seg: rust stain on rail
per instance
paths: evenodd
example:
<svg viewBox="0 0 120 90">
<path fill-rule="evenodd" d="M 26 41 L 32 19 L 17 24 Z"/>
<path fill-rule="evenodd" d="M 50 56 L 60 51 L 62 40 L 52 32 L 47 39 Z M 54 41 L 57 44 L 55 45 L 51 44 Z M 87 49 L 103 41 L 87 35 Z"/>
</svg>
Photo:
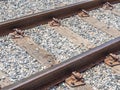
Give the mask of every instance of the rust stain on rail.
<svg viewBox="0 0 120 90">
<path fill-rule="evenodd" d="M 108 1 L 112 3 L 113 2 L 120 2 L 120 0 L 87 0 L 85 1 L 81 1 L 81 2 L 69 5 L 68 5 L 54 9 L 41 12 L 34 14 L 29 15 L 22 17 L 10 20 L 0 23 L 0 35 L 5 35 L 9 33 L 9 32 L 13 32 L 14 27 L 15 28 L 19 28 L 23 30 L 24 29 L 34 27 L 43 23 L 47 23 L 49 21 L 53 19 L 53 17 L 58 18 L 63 18 L 67 16 L 71 16 L 70 15 L 78 13 L 80 10 L 84 9 L 86 10 L 94 8 L 99 6 L 105 3 L 105 2 L 109 2 Z"/>
<path fill-rule="evenodd" d="M 104 57 L 110 53 L 115 51 L 120 50 L 120 37 L 117 38 L 106 43 L 102 45 L 92 49 L 86 52 L 69 59 L 69 60 L 63 62 L 59 64 L 42 71 L 35 74 L 14 84 L 10 85 L 6 87 L 2 88 L 2 90 L 27 90 L 27 89 L 31 90 L 35 90 L 39 89 L 40 90 L 44 88 L 49 88 L 49 86 L 53 85 L 61 81 L 64 81 L 66 77 L 67 77 L 74 71 L 82 71 L 86 69 L 86 67 L 90 66 L 98 62 L 102 61 L 102 59 L 100 58 Z M 87 0 L 89 1 L 84 1 L 74 4 L 47 11 L 41 12 L 36 14 L 30 15 L 20 18 L 0 23 L 0 35 L 7 34 L 13 30 L 14 28 L 18 28 L 23 29 L 32 27 L 38 25 L 42 23 L 45 23 L 53 19 L 53 17 L 58 18 L 62 18 L 72 14 L 78 13 L 80 10 L 84 9 L 86 10 L 92 8 L 100 6 L 98 5 L 102 5 L 106 2 L 120 2 L 120 0 Z"/>
<path fill-rule="evenodd" d="M 119 49 L 120 51 L 119 45 L 120 47 L 120 37 L 118 38 L 117 38 L 106 43 L 100 46 L 90 50 L 86 52 L 76 56 L 68 60 L 61 63 L 50 68 L 43 71 L 37 73 L 33 75 L 28 78 L 22 80 L 12 85 L 6 87 L 1 90 L 7 90 L 5 89 L 10 90 L 8 89 L 17 90 L 27 90 L 25 89 L 33 90 L 40 89 L 40 90 L 44 88 L 48 87 L 55 84 L 55 82 L 58 83 L 56 82 L 65 81 L 63 80 L 71 74 L 71 72 L 79 70 L 81 71 L 85 70 L 86 66 L 87 66 L 87 67 L 92 65 L 96 63 L 94 62 L 100 62 L 102 60 L 103 62 L 103 59 L 100 58 L 107 56 L 109 53 L 118 51 Z"/>
</svg>

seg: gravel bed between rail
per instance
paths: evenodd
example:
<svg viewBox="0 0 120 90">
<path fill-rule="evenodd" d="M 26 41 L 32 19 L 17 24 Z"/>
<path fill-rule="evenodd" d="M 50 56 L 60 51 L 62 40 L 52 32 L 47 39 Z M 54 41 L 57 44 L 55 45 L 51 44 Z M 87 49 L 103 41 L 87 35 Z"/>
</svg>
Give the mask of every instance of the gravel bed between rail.
<svg viewBox="0 0 120 90">
<path fill-rule="evenodd" d="M 3 38 L 5 39 L 0 39 L 0 71 L 4 72 L 6 75 L 7 76 L 3 78 L 9 77 L 11 82 L 15 82 L 22 79 L 27 77 L 35 73 L 44 69 L 44 68 L 38 61 L 33 58 L 25 51 L 16 45 L 15 44 L 11 39 L 5 38 L 7 39 Z M 1 76 L 0 79 L 0 80 L 4 80 Z"/>
<path fill-rule="evenodd" d="M 11 39 L 0 39 L 0 64 L 0 70 L 5 72 L 12 82 L 15 82 L 26 77 L 27 77 L 36 72 L 43 70 L 44 68 L 38 61 L 33 58 L 26 52 L 16 45 L 14 43 Z M 37 27 L 26 31 L 25 33 L 31 37 L 36 43 L 41 45 L 48 51 L 53 54 L 56 58 L 62 62 L 63 61 L 68 59 L 69 58 L 79 54 L 86 51 L 87 50 L 89 50 L 84 47 L 84 44 L 80 46 L 77 46 L 70 42 L 67 38 L 62 36 L 58 34 L 53 30 L 51 28 L 47 29 L 45 25 L 42 25 Z M 11 19 L 15 18 L 34 13 L 39 12 L 45 10 L 51 9 L 63 4 L 63 1 L 67 1 L 64 4 L 68 4 L 73 3 L 80 1 L 81 0 L 33 0 L 29 2 L 29 0 L 17 0 L 16 2 L 13 0 L 7 0 L 5 1 L 0 1 L 0 22 Z M 120 75 L 114 74 L 110 68 L 103 64 L 101 64 L 83 73 L 86 83 L 92 84 L 91 85 L 95 88 L 93 89 L 106 90 L 118 90 L 120 89 L 120 85 L 117 80 L 120 79 Z M 80 35 L 84 38 L 95 44 L 97 46 L 114 38 L 106 34 L 83 21 L 79 18 L 78 20 L 78 16 L 74 16 L 74 17 L 67 18 L 63 20 L 61 20 L 62 24 L 68 27 Z M 120 30 L 120 22 L 119 24 L 120 17 L 114 15 L 110 13 L 106 13 L 98 19 L 102 20 L 103 17 L 103 21 L 109 25 L 113 26 Z M 60 85 L 60 88 L 66 89 L 64 83 Z M 89 13 L 93 12 L 97 13 L 98 11 L 102 12 L 101 10 L 95 11 L 94 10 Z M 118 3 L 117 9 L 118 8 L 120 8 Z M 109 19 L 109 17 L 112 21 L 111 23 Z M 112 19 L 115 18 L 115 20 Z M 2 80 L 1 77 L 0 80 Z"/>
<path fill-rule="evenodd" d="M 115 9 L 120 12 L 120 3 L 116 3 L 118 4 L 113 4 L 114 8 Z"/>
<path fill-rule="evenodd" d="M 81 53 L 86 51 L 87 49 L 88 51 L 87 47 L 86 49 L 84 44 L 82 44 L 79 46 L 75 45 L 71 42 L 65 37 L 64 37 L 57 33 L 55 31 L 53 28 L 50 28 L 46 27 L 47 23 L 46 25 L 42 25 L 35 28 L 29 29 L 31 30 L 26 30 L 25 33 L 33 39 L 37 44 L 41 46 L 56 57 L 58 61 L 60 61 L 61 62 L 66 60 L 70 58 L 71 57 L 75 56 Z"/>
<path fill-rule="evenodd" d="M 62 20 L 61 19 L 61 24 L 64 26 L 66 26 L 76 33 L 83 37 L 83 38 L 87 39 L 92 43 L 97 46 L 98 46 L 114 38 L 109 35 L 96 28 L 84 21 L 77 15 L 67 18 L 66 18 Z"/>
<path fill-rule="evenodd" d="M 116 75 L 113 71 L 112 69 L 111 71 L 111 68 L 107 66 L 103 63 L 91 69 L 86 71 L 87 72 L 83 73 L 85 80 L 85 82 L 91 85 L 95 88 L 99 90 L 120 90 L 120 82 L 117 81 L 120 80 L 120 75 L 116 73 Z"/>
<path fill-rule="evenodd" d="M 100 9 L 93 10 L 89 12 L 89 14 L 97 19 L 102 22 L 106 23 L 108 28 L 111 27 L 113 27 L 119 30 L 120 32 L 120 16 L 118 16 L 114 14 L 111 12 L 104 12 L 103 8 L 98 8 Z"/>
</svg>

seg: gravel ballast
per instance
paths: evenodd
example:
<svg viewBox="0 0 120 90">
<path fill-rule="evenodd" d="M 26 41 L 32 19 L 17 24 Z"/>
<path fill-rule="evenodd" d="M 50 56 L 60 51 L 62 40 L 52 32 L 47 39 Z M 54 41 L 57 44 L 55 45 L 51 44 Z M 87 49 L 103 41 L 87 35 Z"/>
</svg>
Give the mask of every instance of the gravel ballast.
<svg viewBox="0 0 120 90">
<path fill-rule="evenodd" d="M 43 11 L 48 10 L 62 6 L 64 6 L 70 4 L 76 3 L 81 1 L 85 1 L 83 0 L 4 0 L 0 1 L 0 22 L 1 22 L 15 18 L 16 18 L 27 15 Z"/>
<path fill-rule="evenodd" d="M 10 81 L 13 82 L 15 82 L 22 79 L 27 77 L 35 73 L 36 72 L 43 70 L 44 68 L 38 61 L 33 58 L 25 51 L 16 45 L 15 46 L 14 42 L 10 39 L 5 38 L 7 39 L 0 39 L 0 71 L 2 71 L 6 74 L 9 79 L 10 77 Z"/>
<path fill-rule="evenodd" d="M 14 83 L 35 73 L 45 69 L 45 67 L 32 57 L 25 51 L 14 43 L 11 38 L 5 37 L 7 38 L 0 38 L 0 71 L 6 74 L 6 76 L 4 77 L 0 77 L 0 82 L 6 78 L 6 77 L 10 79 L 10 81 Z M 53 28 L 48 28 L 46 23 L 46 25 L 41 25 L 30 29 L 25 31 L 25 34 L 34 40 L 34 42 L 41 46 L 50 53 L 53 54 L 58 61 L 62 62 L 72 57 L 82 53 L 88 50 L 88 47 L 87 49 L 83 43 L 79 46 L 76 45 L 71 42 L 65 37 L 57 33 L 56 32 Z M 85 1 L 83 0 L 29 0 L 8 0 L 4 1 L 0 1 L 0 22 L 27 15 L 43 11 L 70 4 L 82 1 Z M 120 75 L 113 72 L 111 68 L 102 63 L 102 64 L 96 66 L 91 69 L 84 72 L 83 75 L 86 83 L 91 85 L 92 86 L 94 90 L 120 90 L 120 83 L 117 81 L 120 80 Z M 78 15 L 76 15 L 71 17 L 60 20 L 62 26 L 65 26 L 69 28 L 69 29 L 83 37 L 83 38 L 88 40 L 93 44 L 97 46 L 98 46 L 114 38 L 89 24 L 81 19 Z M 108 27 L 113 27 L 119 30 L 120 32 L 120 17 L 110 12 L 104 12 L 102 8 L 94 10 L 93 10 L 89 12 L 90 15 L 102 22 L 106 23 Z M 69 90 L 69 89 L 64 82 L 57 87 L 57 86 L 51 89 L 53 90 Z M 120 4 L 116 4 L 116 9 L 120 10 Z"/>
<path fill-rule="evenodd" d="M 31 37 L 37 44 L 41 46 L 56 57 L 58 61 L 62 62 L 63 61 L 68 59 L 81 53 L 86 51 L 87 50 L 89 49 L 85 48 L 84 44 L 82 44 L 79 46 L 75 45 L 71 42 L 65 37 L 64 37 L 57 33 L 55 31 L 53 28 L 48 28 L 47 25 L 46 23 L 46 25 L 42 25 L 37 27 L 30 30 L 26 30 L 26 32 L 25 33 Z"/>
<path fill-rule="evenodd" d="M 100 65 L 96 66 L 93 68 L 89 70 L 88 70 L 84 73 L 83 73 L 85 80 L 85 82 L 89 84 L 93 87 L 94 87 L 95 90 L 120 90 L 120 82 L 117 81 L 120 80 L 120 75 L 116 73 L 115 74 L 111 68 L 107 66 L 103 63 L 104 64 L 98 64 Z"/>
<path fill-rule="evenodd" d="M 104 8 L 98 8 L 100 9 L 93 10 L 89 12 L 90 15 L 97 19 L 101 22 L 104 22 L 107 26 L 108 28 L 111 27 L 118 29 L 120 32 L 120 16 L 118 16 L 109 11 L 110 12 L 106 11 L 106 12 L 102 9 Z"/>
<path fill-rule="evenodd" d="M 86 84 L 91 85 L 92 89 L 95 90 L 120 90 L 120 84 L 119 79 L 120 81 L 120 75 L 114 72 L 111 68 L 107 66 L 103 63 L 101 64 L 100 64 L 88 70 L 83 73 L 80 74 L 82 74 Z M 60 84 L 58 85 L 60 86 L 56 86 L 52 88 L 50 89 L 52 90 L 71 90 L 66 83 L 62 83 Z M 71 89 L 74 90 L 74 88 Z"/>
<path fill-rule="evenodd" d="M 115 70 L 103 63 L 100 64 L 94 67 L 89 69 L 86 71 L 82 73 L 80 74 L 82 74 L 86 84 L 91 85 L 91 86 L 93 89 L 94 90 L 120 90 L 120 74 L 114 71 Z M 66 83 L 63 83 L 59 84 L 59 86 L 54 86 L 56 87 L 51 88 L 51 90 L 70 90 L 70 89 Z M 120 58 L 120 51 L 115 54 L 118 55 Z M 71 89 L 74 90 L 74 89 L 75 88 Z"/>
<path fill-rule="evenodd" d="M 119 11 L 120 13 L 120 3 L 116 4 L 113 4 L 115 10 Z"/>
<path fill-rule="evenodd" d="M 68 27 L 70 29 L 84 38 L 89 40 L 89 41 L 97 46 L 98 46 L 114 38 L 109 35 L 96 28 L 84 21 L 77 15 L 74 16 L 68 18 L 64 18 L 66 19 L 61 20 L 61 24 L 64 26 Z"/>
</svg>

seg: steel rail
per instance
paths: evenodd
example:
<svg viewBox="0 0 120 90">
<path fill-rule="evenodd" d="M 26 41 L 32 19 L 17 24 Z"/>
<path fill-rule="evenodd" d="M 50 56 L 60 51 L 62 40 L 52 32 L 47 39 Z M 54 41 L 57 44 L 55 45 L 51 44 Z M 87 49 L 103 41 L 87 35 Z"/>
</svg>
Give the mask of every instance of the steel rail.
<svg viewBox="0 0 120 90">
<path fill-rule="evenodd" d="M 83 71 L 83 69 L 96 63 L 97 62 L 98 62 L 102 61 L 101 57 L 102 58 L 108 55 L 109 53 L 119 51 L 120 49 L 120 37 L 119 37 L 106 43 L 102 45 L 88 51 L 74 57 L 70 59 L 59 64 L 47 69 L 37 73 L 33 75 L 28 78 L 22 80 L 12 85 L 6 87 L 1 90 L 35 90 L 39 89 L 42 90 L 42 89 L 47 87 L 51 85 L 53 85 L 59 81 L 62 81 L 69 75 L 74 71 L 80 70 L 78 71 Z"/>
<path fill-rule="evenodd" d="M 116 2 L 120 2 L 120 0 L 84 0 L 86 1 L 81 1 L 81 2 L 65 6 L 54 9 L 49 10 L 33 14 L 29 15 L 14 19 L 3 22 L 0 23 L 0 35 L 6 35 L 11 32 L 12 32 L 14 28 L 18 28 L 23 29 L 30 28 L 41 24 L 44 23 L 49 22 L 47 21 L 52 20 L 53 17 L 58 18 L 62 18 L 72 14 L 74 14 L 78 12 L 82 9 L 87 9 L 85 10 L 91 9 L 95 7 L 97 7 L 105 3 L 105 2 L 109 2 L 113 3 Z"/>
<path fill-rule="evenodd" d="M 106 43 L 102 45 L 88 51 L 74 57 L 59 64 L 47 69 L 37 73 L 29 77 L 18 82 L 3 88 L 1 89 L 4 90 L 24 90 L 28 89 L 31 90 L 42 89 L 55 84 L 56 83 L 60 81 L 63 81 L 67 76 L 71 74 L 72 71 L 76 71 L 77 70 L 81 71 L 85 69 L 85 68 L 94 64 L 97 62 L 102 61 L 102 59 L 101 58 L 107 55 L 108 55 L 108 53 L 114 52 L 120 50 L 120 37 L 117 38 Z M 83 1 L 76 4 L 74 4 L 58 8 L 42 12 L 36 14 L 30 15 L 23 17 L 7 21 L 0 23 L 0 35 L 7 34 L 13 30 L 15 28 L 19 28 L 23 29 L 33 27 L 42 23 L 48 22 L 50 20 L 54 17 L 57 18 L 62 18 L 69 15 L 73 14 L 80 11 L 82 9 L 88 9 L 100 6 L 101 5 L 108 1 L 112 3 L 116 2 L 120 2 L 120 0 L 86 0 L 88 1 Z"/>
</svg>

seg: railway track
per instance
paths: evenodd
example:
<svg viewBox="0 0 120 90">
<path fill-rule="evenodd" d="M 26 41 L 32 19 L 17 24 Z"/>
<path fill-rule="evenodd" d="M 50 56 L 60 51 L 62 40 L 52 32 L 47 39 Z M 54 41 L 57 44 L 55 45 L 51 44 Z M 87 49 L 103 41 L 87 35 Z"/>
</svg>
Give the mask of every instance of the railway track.
<svg viewBox="0 0 120 90">
<path fill-rule="evenodd" d="M 82 1 L 78 3 L 42 12 L 26 16 L 19 18 L 6 21 L 0 23 L 0 35 L 4 37 L 0 39 L 0 43 L 1 49 L 0 47 L 1 54 L 0 59 L 1 59 L 0 63 L 1 69 L 0 73 L 1 77 L 0 85 L 2 90 L 24 90 L 28 89 L 32 90 L 43 89 L 49 89 L 55 85 L 60 83 L 64 81 L 69 89 L 82 89 L 84 90 L 93 89 L 92 86 L 87 83 L 83 82 L 83 78 L 80 73 L 104 61 L 106 65 L 108 65 L 110 69 L 119 75 L 120 71 L 119 70 L 119 62 L 120 56 L 119 58 L 120 44 L 120 27 L 119 0 L 90 0 L 88 1 Z"/>
</svg>

